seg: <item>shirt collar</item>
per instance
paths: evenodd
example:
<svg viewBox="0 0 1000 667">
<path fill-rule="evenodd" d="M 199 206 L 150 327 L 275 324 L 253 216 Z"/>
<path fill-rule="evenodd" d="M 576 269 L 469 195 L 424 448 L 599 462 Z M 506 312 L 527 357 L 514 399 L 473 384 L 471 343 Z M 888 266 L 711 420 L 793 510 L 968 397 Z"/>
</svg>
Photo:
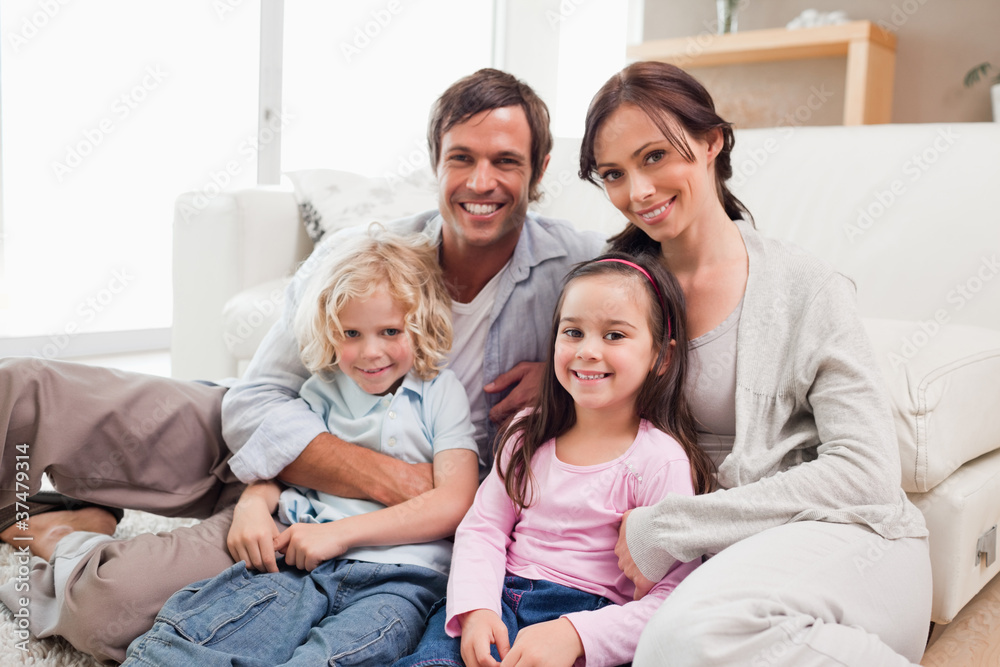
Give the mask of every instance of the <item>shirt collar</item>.
<svg viewBox="0 0 1000 667">
<path fill-rule="evenodd" d="M 539 220 L 539 215 L 529 210 L 510 261 L 510 270 L 515 280 L 519 281 L 527 278 L 531 269 L 547 260 L 565 256 L 567 251 L 563 242 L 552 234 Z M 426 223 L 425 233 L 439 245 L 442 239 L 443 218 L 439 213 Z"/>
<path fill-rule="evenodd" d="M 344 401 L 351 413 L 352 418 L 360 418 L 371 412 L 385 398 L 391 403 L 399 395 L 405 392 L 410 392 L 420 397 L 424 388 L 424 382 L 411 371 L 404 376 L 403 381 L 396 393 L 383 396 L 369 394 L 361 389 L 359 385 L 345 374 L 341 372 L 337 372 L 334 379 L 340 391 Z"/>
</svg>

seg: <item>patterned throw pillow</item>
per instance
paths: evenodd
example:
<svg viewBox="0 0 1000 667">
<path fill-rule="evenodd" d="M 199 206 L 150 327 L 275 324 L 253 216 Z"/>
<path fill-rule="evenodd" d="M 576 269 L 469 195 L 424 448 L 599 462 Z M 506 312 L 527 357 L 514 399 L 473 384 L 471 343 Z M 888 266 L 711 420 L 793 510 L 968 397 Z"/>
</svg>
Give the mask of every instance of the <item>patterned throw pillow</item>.
<svg viewBox="0 0 1000 667">
<path fill-rule="evenodd" d="M 366 177 L 355 173 L 326 169 L 312 169 L 285 173 L 293 186 L 302 221 L 310 238 L 316 243 L 326 234 L 348 227 L 373 222 L 387 222 L 437 208 L 437 186 L 429 171 L 419 171 L 405 178 Z"/>
</svg>

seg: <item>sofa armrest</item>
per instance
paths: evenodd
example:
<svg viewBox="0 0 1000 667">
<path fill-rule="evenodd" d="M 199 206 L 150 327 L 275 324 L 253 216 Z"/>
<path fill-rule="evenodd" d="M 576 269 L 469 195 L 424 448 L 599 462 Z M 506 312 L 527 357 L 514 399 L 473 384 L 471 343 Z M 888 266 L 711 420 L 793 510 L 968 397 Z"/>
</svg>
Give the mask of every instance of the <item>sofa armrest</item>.
<svg viewBox="0 0 1000 667">
<path fill-rule="evenodd" d="M 200 379 L 219 380 L 237 375 L 237 362 L 224 342 L 223 306 L 230 298 L 249 287 L 291 274 L 302 259 L 307 256 L 312 246 L 300 222 L 295 200 L 291 190 L 272 187 L 258 187 L 219 195 L 209 199 L 201 192 L 184 193 L 176 199 L 173 232 L 173 325 L 171 349 L 172 376 L 181 379 Z"/>
</svg>

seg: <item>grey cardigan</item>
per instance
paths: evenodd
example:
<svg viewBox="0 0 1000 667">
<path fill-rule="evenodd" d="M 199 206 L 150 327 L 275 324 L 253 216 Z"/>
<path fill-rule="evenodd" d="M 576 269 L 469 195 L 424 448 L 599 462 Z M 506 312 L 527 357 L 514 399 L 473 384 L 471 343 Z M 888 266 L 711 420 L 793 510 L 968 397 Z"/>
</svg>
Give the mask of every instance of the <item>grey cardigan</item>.
<svg viewBox="0 0 1000 667">
<path fill-rule="evenodd" d="M 923 517 L 902 491 L 899 453 L 889 401 L 866 334 L 856 309 L 854 285 L 849 279 L 797 247 L 761 236 L 748 222 L 737 221 L 749 256 L 749 272 L 737 342 L 736 410 L 734 447 L 719 469 L 719 491 L 699 496 L 670 495 L 655 506 L 635 509 L 629 517 L 626 534 L 630 553 L 644 575 L 657 582 L 676 560 L 687 561 L 718 552 L 743 538 L 788 522 L 810 520 L 862 524 L 889 539 L 927 535 Z"/>
</svg>

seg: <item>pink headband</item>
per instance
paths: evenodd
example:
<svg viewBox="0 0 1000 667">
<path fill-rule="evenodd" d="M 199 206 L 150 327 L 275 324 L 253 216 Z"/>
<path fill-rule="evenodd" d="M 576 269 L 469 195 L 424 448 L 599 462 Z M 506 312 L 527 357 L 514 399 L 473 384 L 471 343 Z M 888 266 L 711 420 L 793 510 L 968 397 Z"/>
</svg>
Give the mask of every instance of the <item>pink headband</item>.
<svg viewBox="0 0 1000 667">
<path fill-rule="evenodd" d="M 672 328 L 670 318 L 661 292 L 658 285 L 649 272 L 637 264 L 630 261 L 616 258 L 597 259 L 597 263 L 610 262 L 614 262 L 623 264 L 631 267 L 642 273 L 650 282 L 653 287 L 661 305 L 667 324 L 668 341 L 672 339 Z"/>
</svg>

